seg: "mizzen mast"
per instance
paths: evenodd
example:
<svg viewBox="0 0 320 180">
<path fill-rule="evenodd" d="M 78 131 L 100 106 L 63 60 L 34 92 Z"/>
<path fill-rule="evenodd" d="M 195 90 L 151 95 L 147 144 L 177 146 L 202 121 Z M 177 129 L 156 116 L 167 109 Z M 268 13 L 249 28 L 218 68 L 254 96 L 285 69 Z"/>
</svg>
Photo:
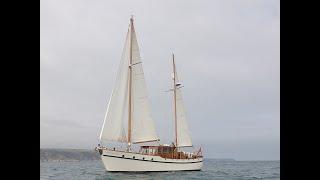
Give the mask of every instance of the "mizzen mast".
<svg viewBox="0 0 320 180">
<path fill-rule="evenodd" d="M 179 81 L 178 77 L 175 63 L 174 54 L 172 55 L 173 71 L 173 102 L 174 114 L 175 134 L 175 143 L 176 147 L 191 147 L 192 143 L 186 118 L 185 110 L 183 102 L 181 88 L 183 87 Z"/>
<path fill-rule="evenodd" d="M 174 111 L 174 116 L 175 132 L 175 145 L 178 146 L 177 137 L 177 112 L 176 97 L 176 70 L 174 58 L 174 54 L 172 54 L 173 71 L 173 95 Z"/>
</svg>

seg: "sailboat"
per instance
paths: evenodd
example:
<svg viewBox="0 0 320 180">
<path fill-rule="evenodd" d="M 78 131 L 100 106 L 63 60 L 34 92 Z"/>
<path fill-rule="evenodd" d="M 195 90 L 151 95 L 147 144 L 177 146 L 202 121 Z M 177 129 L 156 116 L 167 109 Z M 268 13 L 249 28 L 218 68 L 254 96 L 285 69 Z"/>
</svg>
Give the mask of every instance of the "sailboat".
<svg viewBox="0 0 320 180">
<path fill-rule="evenodd" d="M 102 161 L 107 171 L 144 171 L 172 171 L 195 170 L 201 170 L 203 163 L 203 158 L 201 148 L 191 153 L 181 150 L 185 147 L 193 147 L 189 132 L 182 100 L 181 85 L 179 82 L 176 70 L 174 55 L 172 55 L 173 75 L 173 88 L 169 91 L 173 92 L 173 106 L 175 130 L 175 135 L 174 142 L 170 145 L 160 143 L 150 111 L 145 80 L 134 26 L 132 17 L 131 17 L 119 69 L 117 74 L 115 86 L 110 97 L 99 140 L 100 141 L 96 149 L 100 153 Z M 124 148 L 116 148 L 109 145 L 104 145 L 105 142 L 109 143 L 114 142 L 125 144 Z M 132 146 L 136 146 L 140 149 L 136 150 Z"/>
</svg>

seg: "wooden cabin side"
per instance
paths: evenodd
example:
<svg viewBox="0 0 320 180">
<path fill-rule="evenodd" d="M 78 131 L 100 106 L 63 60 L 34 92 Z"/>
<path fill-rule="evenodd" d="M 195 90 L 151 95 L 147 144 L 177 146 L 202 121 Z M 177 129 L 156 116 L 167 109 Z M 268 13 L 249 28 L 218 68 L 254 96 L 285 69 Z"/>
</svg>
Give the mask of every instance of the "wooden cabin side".
<svg viewBox="0 0 320 180">
<path fill-rule="evenodd" d="M 202 155 L 196 154 L 189 154 L 179 151 L 177 147 L 173 146 L 141 146 L 140 149 L 139 153 L 147 155 L 150 155 L 159 156 L 163 158 L 174 159 L 193 159 L 197 158 L 202 157 Z"/>
</svg>

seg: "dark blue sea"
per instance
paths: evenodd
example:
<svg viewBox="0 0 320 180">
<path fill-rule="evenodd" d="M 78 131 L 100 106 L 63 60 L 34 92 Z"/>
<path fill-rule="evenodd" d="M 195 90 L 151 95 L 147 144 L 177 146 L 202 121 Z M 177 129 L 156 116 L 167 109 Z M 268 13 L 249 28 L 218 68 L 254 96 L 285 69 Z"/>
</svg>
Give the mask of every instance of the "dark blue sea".
<svg viewBox="0 0 320 180">
<path fill-rule="evenodd" d="M 40 162 L 40 180 L 82 180 L 125 179 L 153 180 L 172 179 L 178 179 L 225 180 L 254 180 L 258 179 L 269 180 L 276 180 L 280 179 L 280 161 L 226 161 L 210 159 L 205 159 L 203 167 L 201 171 L 190 171 L 168 172 L 131 173 L 112 173 L 105 171 L 104 167 L 101 161 L 86 161 L 68 162 L 64 161 L 56 162 L 46 162 L 44 161 Z"/>
</svg>

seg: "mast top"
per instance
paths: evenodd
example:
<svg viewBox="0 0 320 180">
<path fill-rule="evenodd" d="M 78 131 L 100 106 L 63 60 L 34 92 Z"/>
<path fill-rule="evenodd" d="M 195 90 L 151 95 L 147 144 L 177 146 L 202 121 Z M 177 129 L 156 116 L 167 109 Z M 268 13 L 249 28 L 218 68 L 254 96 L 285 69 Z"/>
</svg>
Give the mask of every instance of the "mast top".
<svg viewBox="0 0 320 180">
<path fill-rule="evenodd" d="M 131 15 L 130 21 L 133 22 L 133 15 Z"/>
<path fill-rule="evenodd" d="M 172 58 L 173 64 L 175 67 L 175 63 L 174 60 L 175 62 L 174 57 L 174 53 L 172 51 Z"/>
</svg>

